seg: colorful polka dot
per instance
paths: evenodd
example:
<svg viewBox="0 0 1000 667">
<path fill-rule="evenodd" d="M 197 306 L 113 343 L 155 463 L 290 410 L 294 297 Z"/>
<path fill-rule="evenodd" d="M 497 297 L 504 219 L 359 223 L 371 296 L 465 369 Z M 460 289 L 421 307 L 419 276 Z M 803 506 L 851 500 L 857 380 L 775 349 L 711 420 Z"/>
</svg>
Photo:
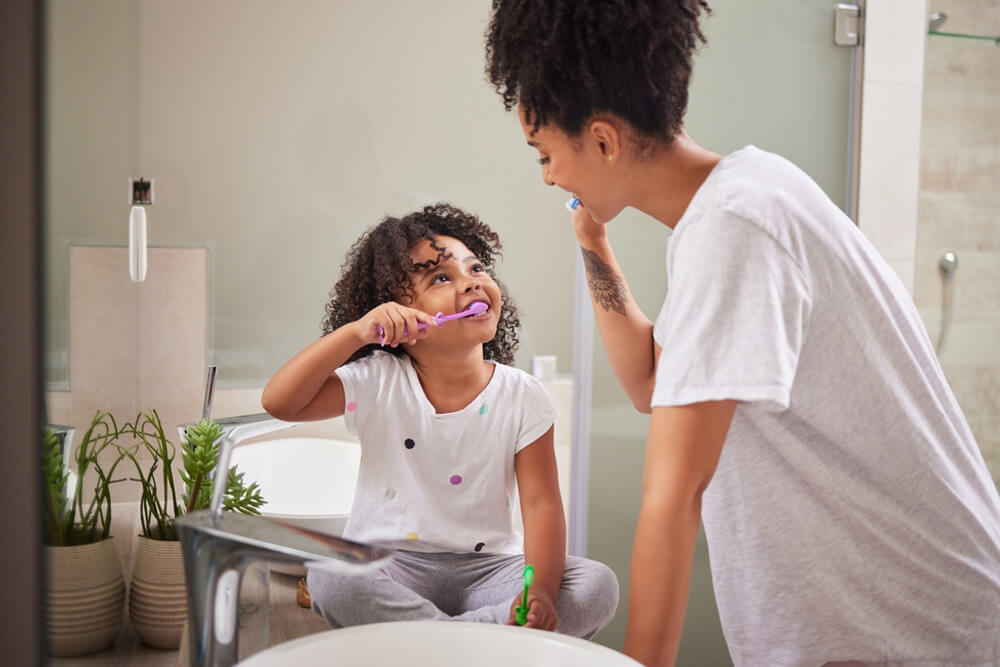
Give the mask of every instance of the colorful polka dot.
<svg viewBox="0 0 1000 667">
<path fill-rule="evenodd" d="M 415 541 L 419 539 L 418 534 L 414 532 L 409 532 L 405 537 L 406 540 L 411 541 Z"/>
<path fill-rule="evenodd" d="M 483 404 L 480 409 L 479 412 L 480 415 L 485 415 L 487 414 L 489 410 L 489 406 L 487 404 Z"/>
<path fill-rule="evenodd" d="M 346 409 L 348 412 L 352 412 L 356 410 L 357 408 L 357 403 L 353 401 L 351 401 L 346 405 Z"/>
<path fill-rule="evenodd" d="M 484 547 L 485 547 L 485 543 L 481 542 L 477 543 L 474 549 L 477 552 L 481 552 Z"/>
<path fill-rule="evenodd" d="M 385 498 L 389 500 L 391 500 L 395 498 L 397 494 L 395 490 L 393 489 L 387 489 L 385 492 Z"/>
<path fill-rule="evenodd" d="M 450 483 L 453 485 L 457 485 L 461 483 L 463 478 L 459 475 L 452 475 L 450 478 Z"/>
<path fill-rule="evenodd" d="M 407 438 L 404 442 L 404 446 L 408 449 L 412 449 L 415 447 L 415 443 L 413 439 Z"/>
</svg>

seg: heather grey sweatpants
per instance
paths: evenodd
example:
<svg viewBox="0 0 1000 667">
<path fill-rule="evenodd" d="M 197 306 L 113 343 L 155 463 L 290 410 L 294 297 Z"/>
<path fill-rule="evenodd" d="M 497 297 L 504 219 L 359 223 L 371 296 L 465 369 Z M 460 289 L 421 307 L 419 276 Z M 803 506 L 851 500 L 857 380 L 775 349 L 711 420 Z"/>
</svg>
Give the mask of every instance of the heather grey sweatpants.
<svg viewBox="0 0 1000 667">
<path fill-rule="evenodd" d="M 485 554 L 425 553 L 398 551 L 388 566 L 376 572 L 360 575 L 347 575 L 309 569 L 307 581 L 313 609 L 334 627 L 403 620 L 448 620 L 504 624 L 508 620 L 513 599 L 523 591 L 524 555 Z M 617 609 L 618 583 L 614 573 L 603 563 L 567 555 L 561 587 L 555 606 L 559 619 L 557 632 L 589 639 L 611 621 Z"/>
</svg>

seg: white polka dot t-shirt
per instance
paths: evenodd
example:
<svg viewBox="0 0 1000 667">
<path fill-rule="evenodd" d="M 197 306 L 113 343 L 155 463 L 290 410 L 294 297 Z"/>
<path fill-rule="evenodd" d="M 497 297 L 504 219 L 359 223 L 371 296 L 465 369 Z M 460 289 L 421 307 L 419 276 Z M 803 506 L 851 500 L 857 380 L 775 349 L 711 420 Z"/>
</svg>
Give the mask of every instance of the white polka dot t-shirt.
<svg viewBox="0 0 1000 667">
<path fill-rule="evenodd" d="M 535 377 L 515 368 L 496 363 L 492 379 L 481 393 L 461 411 L 438 414 L 425 395 L 409 357 L 378 351 L 369 356 L 341 367 L 336 372 L 345 387 L 345 426 L 362 441 L 362 459 L 352 509 L 344 533 L 345 538 L 413 551 L 465 553 L 469 552 L 522 553 L 523 541 L 512 525 L 515 486 L 514 455 L 541 437 L 554 423 L 555 409 L 543 385 Z"/>
</svg>

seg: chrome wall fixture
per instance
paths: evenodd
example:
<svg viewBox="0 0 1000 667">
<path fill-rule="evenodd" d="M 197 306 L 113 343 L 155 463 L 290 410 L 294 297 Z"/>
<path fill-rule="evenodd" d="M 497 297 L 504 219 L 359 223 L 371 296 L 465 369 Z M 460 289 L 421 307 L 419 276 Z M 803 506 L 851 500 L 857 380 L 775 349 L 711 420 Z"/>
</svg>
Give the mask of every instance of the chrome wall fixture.
<svg viewBox="0 0 1000 667">
<path fill-rule="evenodd" d="M 145 280 L 147 269 L 147 219 L 145 207 L 153 205 L 153 184 L 152 179 L 148 180 L 141 178 L 129 178 L 129 201 L 131 206 L 129 217 L 129 269 L 130 279 L 134 282 L 141 282 Z"/>
<path fill-rule="evenodd" d="M 942 277 L 942 312 L 941 323 L 936 350 L 938 356 L 943 349 L 952 318 L 954 299 L 954 276 L 958 267 L 958 257 L 953 251 L 945 251 L 937 264 Z"/>
</svg>

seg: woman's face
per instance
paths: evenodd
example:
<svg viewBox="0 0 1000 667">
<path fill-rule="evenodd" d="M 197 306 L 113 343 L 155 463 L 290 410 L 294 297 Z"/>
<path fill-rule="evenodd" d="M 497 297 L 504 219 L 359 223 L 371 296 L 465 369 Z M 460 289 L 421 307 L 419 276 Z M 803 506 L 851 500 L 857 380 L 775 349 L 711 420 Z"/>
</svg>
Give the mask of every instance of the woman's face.
<svg viewBox="0 0 1000 667">
<path fill-rule="evenodd" d="M 543 181 L 546 185 L 557 186 L 578 197 L 595 222 L 605 224 L 620 213 L 624 206 L 615 195 L 616 190 L 611 179 L 613 175 L 608 168 L 607 154 L 603 153 L 601 143 L 586 130 L 577 138 L 572 138 L 554 124 L 541 125 L 536 131 L 526 120 L 523 109 L 519 108 L 518 114 L 527 144 L 538 151 Z"/>
<path fill-rule="evenodd" d="M 448 322 L 442 329 L 432 332 L 425 342 L 437 341 L 483 343 L 494 339 L 501 312 L 501 291 L 482 263 L 461 241 L 449 236 L 437 236 L 434 243 L 444 252 L 434 248 L 429 240 L 422 240 L 409 250 L 414 265 L 437 261 L 410 274 L 412 299 L 407 305 L 433 315 L 439 313 L 449 315 L 464 311 L 477 301 L 486 303 L 488 309 L 483 313 Z"/>
</svg>

